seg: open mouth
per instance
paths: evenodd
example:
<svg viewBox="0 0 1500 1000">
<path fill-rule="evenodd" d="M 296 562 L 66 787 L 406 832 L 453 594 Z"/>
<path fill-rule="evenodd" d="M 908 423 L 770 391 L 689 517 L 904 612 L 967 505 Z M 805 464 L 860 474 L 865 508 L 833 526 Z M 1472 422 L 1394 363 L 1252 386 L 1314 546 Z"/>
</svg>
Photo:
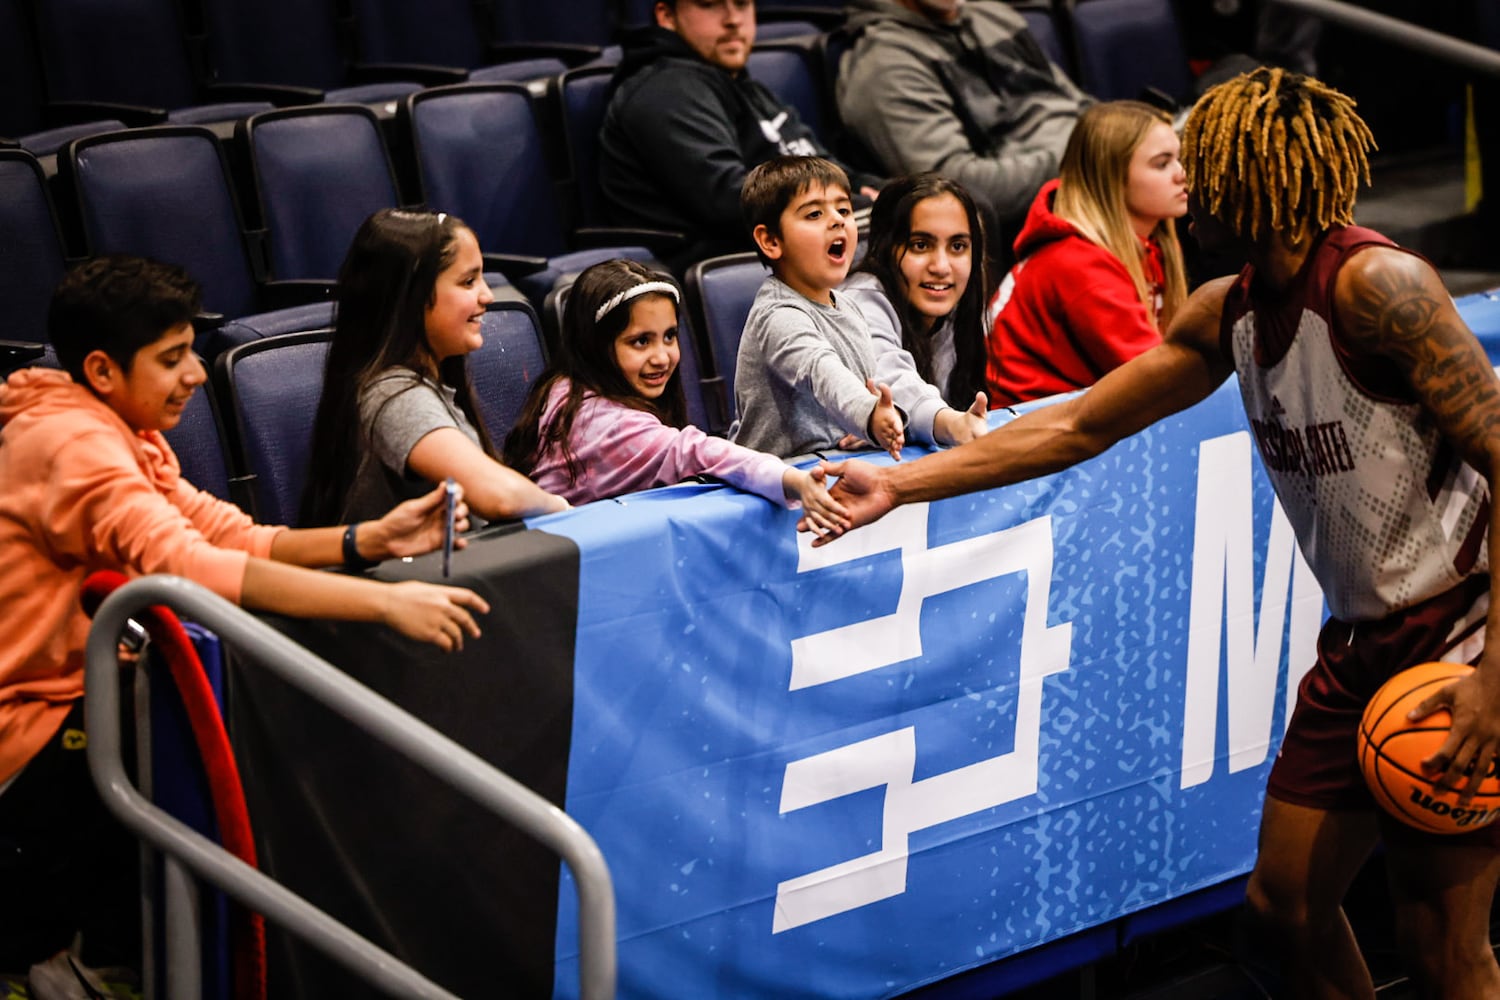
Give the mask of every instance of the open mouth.
<svg viewBox="0 0 1500 1000">
<path fill-rule="evenodd" d="M 945 294 L 953 290 L 955 286 L 951 283 L 923 282 L 919 285 L 925 291 L 935 294 Z"/>
<path fill-rule="evenodd" d="M 842 262 L 846 253 L 847 244 L 845 240 L 841 239 L 835 241 L 828 247 L 828 255 L 836 262 Z"/>
</svg>

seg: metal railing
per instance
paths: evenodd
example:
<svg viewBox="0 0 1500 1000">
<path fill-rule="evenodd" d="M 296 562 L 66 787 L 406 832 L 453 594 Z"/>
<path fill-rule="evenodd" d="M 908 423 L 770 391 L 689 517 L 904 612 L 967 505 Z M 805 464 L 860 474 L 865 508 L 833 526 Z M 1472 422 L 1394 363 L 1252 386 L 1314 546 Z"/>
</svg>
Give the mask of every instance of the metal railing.
<svg viewBox="0 0 1500 1000">
<path fill-rule="evenodd" d="M 1404 47 L 1478 73 L 1500 76 L 1500 51 L 1469 42 L 1339 0 L 1271 0 L 1277 5 L 1298 10 Z"/>
<path fill-rule="evenodd" d="M 202 587 L 179 577 L 156 575 L 133 580 L 110 595 L 96 611 L 86 647 L 86 711 L 89 719 L 88 764 L 105 805 L 126 827 L 167 856 L 169 866 L 177 864 L 300 937 L 375 986 L 400 997 L 449 998 L 453 995 L 266 875 L 245 864 L 148 801 L 128 780 L 122 763 L 117 639 L 130 615 L 149 605 L 164 605 L 210 628 L 237 651 L 359 726 L 434 775 L 555 851 L 571 869 L 578 892 L 580 989 L 582 1000 L 608 1000 L 614 996 L 616 976 L 614 893 L 608 867 L 595 841 L 564 811 L 254 617 Z M 180 980 L 192 978 L 192 958 L 172 957 L 183 942 L 168 940 L 168 981 L 174 1000 L 197 986 Z"/>
</svg>

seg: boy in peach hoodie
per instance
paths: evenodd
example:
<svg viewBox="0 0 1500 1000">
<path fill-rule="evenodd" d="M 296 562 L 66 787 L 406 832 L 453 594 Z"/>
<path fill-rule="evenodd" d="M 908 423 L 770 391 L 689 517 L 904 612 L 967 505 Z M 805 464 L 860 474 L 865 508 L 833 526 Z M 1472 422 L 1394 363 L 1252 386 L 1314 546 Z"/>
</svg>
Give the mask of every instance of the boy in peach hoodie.
<svg viewBox="0 0 1500 1000">
<path fill-rule="evenodd" d="M 192 349 L 192 319 L 200 309 L 199 287 L 179 268 L 131 257 L 104 257 L 72 270 L 54 293 L 48 335 L 65 371 L 30 369 L 15 372 L 0 388 L 0 883 L 7 901 L 0 908 L 0 972 L 21 971 L 65 948 L 81 928 L 93 964 L 135 963 L 139 946 L 134 841 L 102 809 L 84 763 L 83 651 L 89 623 L 78 600 L 83 579 L 96 570 L 179 574 L 247 607 L 295 616 L 382 622 L 406 636 L 452 650 L 479 632 L 473 616 L 489 609 L 472 591 L 415 582 L 393 584 L 308 569 L 432 551 L 442 541 L 442 489 L 397 507 L 379 521 L 307 531 L 255 525 L 243 512 L 185 483 L 162 432 L 173 428 L 206 373 Z"/>
</svg>

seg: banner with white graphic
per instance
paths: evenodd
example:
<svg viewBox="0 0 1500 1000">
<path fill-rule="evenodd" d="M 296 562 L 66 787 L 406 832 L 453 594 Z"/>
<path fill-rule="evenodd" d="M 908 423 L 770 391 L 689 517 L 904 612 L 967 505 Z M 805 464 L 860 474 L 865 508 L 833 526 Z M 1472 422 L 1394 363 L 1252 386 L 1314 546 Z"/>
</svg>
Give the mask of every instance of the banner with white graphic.
<svg viewBox="0 0 1500 1000">
<path fill-rule="evenodd" d="M 620 997 L 886 997 L 1150 907 L 1250 870 L 1265 778 L 1301 674 L 1310 664 L 1324 603 L 1262 473 L 1233 385 L 1208 400 L 1074 469 L 1035 482 L 900 510 L 834 544 L 814 550 L 794 529 L 796 514 L 730 489 L 685 486 L 628 497 L 547 521 L 541 530 L 569 537 L 580 551 L 573 718 L 565 807 L 599 842 L 614 874 L 619 924 Z M 566 875 L 559 895 L 556 996 L 576 996 L 575 899 Z"/>
</svg>

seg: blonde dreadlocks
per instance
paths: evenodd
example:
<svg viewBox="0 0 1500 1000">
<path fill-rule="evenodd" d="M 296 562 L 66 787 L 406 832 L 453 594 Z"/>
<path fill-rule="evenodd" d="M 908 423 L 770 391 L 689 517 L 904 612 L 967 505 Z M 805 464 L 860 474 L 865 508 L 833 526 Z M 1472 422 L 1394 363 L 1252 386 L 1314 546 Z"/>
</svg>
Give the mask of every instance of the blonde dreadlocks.
<svg viewBox="0 0 1500 1000">
<path fill-rule="evenodd" d="M 1297 244 L 1313 232 L 1352 222 L 1358 184 L 1371 182 L 1366 152 L 1376 146 L 1370 130 L 1354 111 L 1355 101 L 1316 79 L 1277 68 L 1262 67 L 1212 88 L 1195 105 L 1183 130 L 1183 157 L 1189 187 L 1198 203 L 1242 237 L 1258 239 L 1263 232 L 1283 231 Z"/>
</svg>

